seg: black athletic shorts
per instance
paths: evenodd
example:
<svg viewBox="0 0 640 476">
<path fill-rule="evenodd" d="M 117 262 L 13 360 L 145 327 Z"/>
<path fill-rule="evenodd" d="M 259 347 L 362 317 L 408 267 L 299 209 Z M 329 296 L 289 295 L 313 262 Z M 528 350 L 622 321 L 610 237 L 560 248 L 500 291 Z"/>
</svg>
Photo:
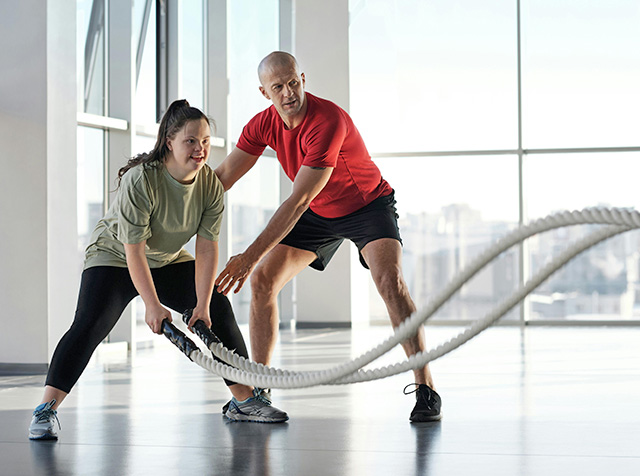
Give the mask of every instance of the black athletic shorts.
<svg viewBox="0 0 640 476">
<path fill-rule="evenodd" d="M 320 271 L 324 270 L 344 239 L 348 239 L 354 242 L 358 248 L 361 265 L 369 269 L 361 253 L 362 249 L 370 242 L 383 238 L 389 238 L 396 239 L 402 244 L 397 221 L 398 217 L 395 205 L 396 201 L 393 192 L 387 196 L 379 197 L 369 204 L 354 212 L 345 216 L 336 218 L 325 218 L 308 209 L 304 213 L 291 231 L 280 243 L 296 248 L 315 252 L 318 258 L 309 266 Z"/>
</svg>

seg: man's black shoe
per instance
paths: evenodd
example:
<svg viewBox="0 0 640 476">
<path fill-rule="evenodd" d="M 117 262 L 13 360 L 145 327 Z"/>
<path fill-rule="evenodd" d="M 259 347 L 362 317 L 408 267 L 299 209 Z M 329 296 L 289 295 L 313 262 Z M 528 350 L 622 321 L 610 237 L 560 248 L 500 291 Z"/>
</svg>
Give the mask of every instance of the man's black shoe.
<svg viewBox="0 0 640 476">
<path fill-rule="evenodd" d="M 403 392 L 407 395 L 412 393 L 416 393 L 416 404 L 410 416 L 410 422 L 426 422 L 437 421 L 442 418 L 441 409 L 441 399 L 437 392 L 424 384 L 411 384 L 406 386 Z M 407 389 L 412 386 L 416 386 L 413 390 L 407 391 Z"/>
</svg>

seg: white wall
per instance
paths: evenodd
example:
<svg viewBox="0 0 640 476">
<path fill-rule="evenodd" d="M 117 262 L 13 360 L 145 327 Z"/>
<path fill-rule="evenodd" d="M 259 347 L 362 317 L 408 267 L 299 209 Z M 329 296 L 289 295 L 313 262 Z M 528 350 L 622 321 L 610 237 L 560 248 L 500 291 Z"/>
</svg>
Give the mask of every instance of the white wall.
<svg viewBox="0 0 640 476">
<path fill-rule="evenodd" d="M 5 329 L 0 335 L 0 363 L 46 364 L 58 340 L 73 319 L 78 284 L 76 242 L 76 145 L 75 30 L 76 2 L 58 2 L 43 0 L 26 0 L 18 2 L 3 2 L 0 18 L 0 62 L 3 66 L 0 78 L 0 162 L 2 166 L 0 177 L 0 311 Z"/>
</svg>

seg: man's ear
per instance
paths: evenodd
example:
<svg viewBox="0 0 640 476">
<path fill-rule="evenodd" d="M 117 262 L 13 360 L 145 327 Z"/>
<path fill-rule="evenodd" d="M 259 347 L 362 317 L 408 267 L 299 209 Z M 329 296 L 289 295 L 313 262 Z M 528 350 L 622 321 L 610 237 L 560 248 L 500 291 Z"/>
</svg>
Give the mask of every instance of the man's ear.
<svg viewBox="0 0 640 476">
<path fill-rule="evenodd" d="M 266 99 L 271 100 L 271 99 L 266 90 L 264 87 L 260 86 L 259 89 L 261 93 Z"/>
</svg>

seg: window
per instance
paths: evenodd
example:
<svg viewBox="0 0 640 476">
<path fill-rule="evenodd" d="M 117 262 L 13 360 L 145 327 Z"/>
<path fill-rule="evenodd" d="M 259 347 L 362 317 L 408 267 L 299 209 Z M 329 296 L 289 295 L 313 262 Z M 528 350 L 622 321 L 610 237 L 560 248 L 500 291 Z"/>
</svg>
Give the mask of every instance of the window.
<svg viewBox="0 0 640 476">
<path fill-rule="evenodd" d="M 241 0 L 227 3 L 228 23 L 228 38 L 229 94 L 229 136 L 233 142 L 237 141 L 243 127 L 254 115 L 270 106 L 270 102 L 264 98 L 258 90 L 259 84 L 257 69 L 259 63 L 267 54 L 278 49 L 279 44 L 278 13 L 279 2 L 275 0 Z"/>
<path fill-rule="evenodd" d="M 560 210 L 593 206 L 638 207 L 634 181 L 640 171 L 640 145 L 638 141 L 640 94 L 640 11 L 633 0 L 616 0 L 608 3 L 572 0 L 563 2 L 495 0 L 479 4 L 470 0 L 389 2 L 350 1 L 351 114 L 384 175 L 396 189 L 401 228 L 404 238 L 405 273 L 418 308 L 472 257 L 515 226 Z M 625 320 L 638 318 L 638 232 L 630 232 L 601 244 L 580 256 L 533 292 L 524 309 L 532 320 Z M 527 278 L 572 241 L 588 232 L 588 227 L 561 228 L 529 239 L 523 247 L 522 259 L 517 247 L 471 282 L 437 317 L 447 319 L 477 317 Z M 378 301 L 379 315 L 387 316 Z"/>
<path fill-rule="evenodd" d="M 179 6 L 180 10 L 179 45 L 181 53 L 180 83 L 181 89 L 181 98 L 186 98 L 193 107 L 204 109 L 204 69 L 205 65 L 204 56 L 204 47 L 206 40 L 205 33 L 205 9 L 202 0 L 194 0 L 186 2 L 181 2 Z"/>
<path fill-rule="evenodd" d="M 270 105 L 258 90 L 259 83 L 257 73 L 257 67 L 262 58 L 271 52 L 278 49 L 278 15 L 279 2 L 274 0 L 241 0 L 227 3 L 228 22 L 229 112 L 229 136 L 233 144 L 237 141 L 244 126 L 253 116 Z M 231 220 L 232 254 L 243 252 L 264 228 L 280 203 L 280 166 L 276 159 L 267 155 L 261 157 L 251 171 L 244 176 L 233 188 L 228 195 L 228 201 L 231 212 Z M 250 285 L 248 281 L 239 293 L 233 297 L 234 311 L 239 323 L 248 323 L 250 296 Z"/>
<path fill-rule="evenodd" d="M 135 60 L 140 69 L 136 71 L 136 82 L 134 106 L 136 123 L 148 126 L 157 123 L 156 90 L 156 12 L 155 1 L 150 2 L 148 19 L 144 14 L 147 0 L 135 0 L 134 9 L 136 21 L 134 21 L 135 33 L 139 39 L 141 34 L 146 33 L 143 46 L 138 48 L 137 53 L 143 55 Z M 134 153 L 140 152 L 145 149 L 136 149 Z M 146 18 L 147 24 L 143 23 Z"/>
<path fill-rule="evenodd" d="M 477 255 L 515 227 L 518 221 L 517 184 L 517 156 L 494 156 L 490 157 L 441 157 L 385 158 L 375 160 L 384 177 L 395 190 L 401 235 L 403 239 L 403 271 L 412 297 L 418 308 L 422 307 Z M 483 317 L 502 299 L 512 294 L 518 284 L 519 268 L 517 248 L 512 248 L 467 284 L 433 319 L 465 320 Z M 370 307 L 373 321 L 387 321 L 387 311 L 373 286 L 370 293 Z M 508 318 L 517 318 L 517 313 L 511 312 Z"/>
<path fill-rule="evenodd" d="M 472 0 L 404 1 L 369 0 L 365 2 L 351 2 L 350 21 L 350 48 L 351 114 L 371 152 L 393 152 L 516 148 L 517 144 L 517 85 L 516 10 L 514 1 L 496 0 L 477 2 Z"/>
<path fill-rule="evenodd" d="M 77 175 L 78 233 L 78 252 L 84 259 L 84 251 L 89 243 L 89 239 L 96 224 L 102 217 L 104 213 L 104 168 L 105 132 L 100 129 L 78 126 Z"/>
<path fill-rule="evenodd" d="M 640 267 L 640 234 L 635 231 L 608 240 L 583 253 L 541 285 L 530 297 L 530 311 L 532 319 L 568 319 L 575 320 L 630 319 L 640 317 L 636 295 L 639 289 L 638 274 Z M 604 207 L 639 208 L 640 202 L 636 193 L 636 178 L 640 173 L 640 152 L 632 153 L 549 154 L 527 157 L 526 168 L 525 197 L 530 221 L 558 211 L 600 206 Z M 592 231 L 593 226 L 573 226 L 543 233 L 529 240 L 529 252 L 532 274 L 536 272 L 553 256 Z"/>
<path fill-rule="evenodd" d="M 105 66 L 106 51 L 105 42 L 105 13 L 106 7 L 105 0 L 77 0 L 77 40 L 78 50 L 77 54 L 78 94 L 78 111 L 99 115 L 106 115 L 105 99 L 106 95 Z"/>
<path fill-rule="evenodd" d="M 524 146 L 530 148 L 637 146 L 640 118 L 637 112 L 640 108 L 640 15 L 637 0 L 615 0 L 604 2 L 576 0 L 555 1 L 551 0 L 522 1 L 523 45 L 523 104 Z"/>
</svg>

